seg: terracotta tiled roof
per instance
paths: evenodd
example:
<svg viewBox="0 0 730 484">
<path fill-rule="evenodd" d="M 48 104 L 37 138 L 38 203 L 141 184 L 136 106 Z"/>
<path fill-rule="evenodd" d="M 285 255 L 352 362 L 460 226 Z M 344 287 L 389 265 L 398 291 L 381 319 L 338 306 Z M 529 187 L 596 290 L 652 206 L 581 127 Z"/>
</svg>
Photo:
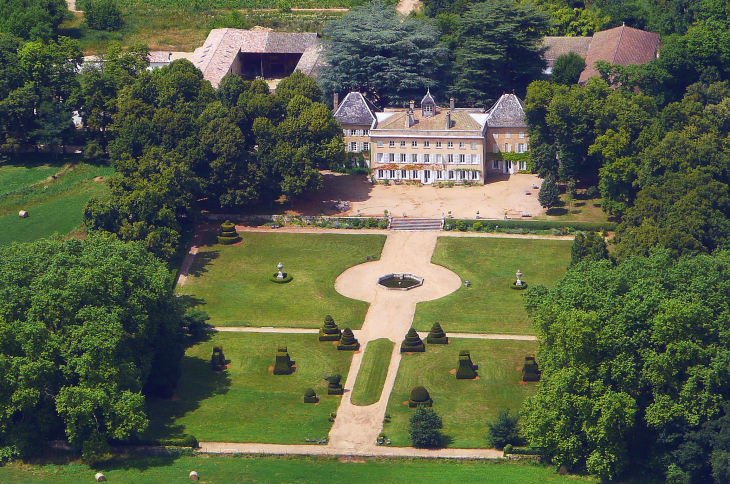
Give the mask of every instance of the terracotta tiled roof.
<svg viewBox="0 0 730 484">
<path fill-rule="evenodd" d="M 522 100 L 514 94 L 503 94 L 488 112 L 487 122 L 490 127 L 509 127 L 526 128 L 527 124 L 524 117 L 524 106 Z"/>
<path fill-rule="evenodd" d="M 407 129 L 405 124 L 407 114 L 406 110 L 397 111 L 393 115 L 378 123 L 377 129 L 388 130 L 402 130 L 421 131 L 446 130 L 446 116 L 447 110 L 442 109 L 437 111 L 433 117 L 423 117 L 419 109 L 414 112 L 415 124 Z M 483 127 L 467 112 L 459 111 L 451 112 L 451 130 L 464 130 L 481 131 Z"/>
<path fill-rule="evenodd" d="M 543 56 L 546 61 L 548 69 L 552 67 L 556 59 L 562 55 L 572 52 L 574 52 L 584 58 L 586 58 L 593 37 L 544 37 L 542 45 L 547 48 Z"/>
<path fill-rule="evenodd" d="M 308 48 L 316 45 L 316 33 L 287 33 L 264 31 L 257 31 L 234 29 L 212 29 L 202 47 L 195 50 L 193 57 L 193 64 L 203 72 L 204 78 L 210 81 L 213 86 L 217 87 L 221 80 L 230 70 L 239 52 L 248 53 L 305 53 Z M 318 55 L 314 52 L 310 52 L 314 58 L 314 62 L 308 59 L 309 64 L 310 71 L 314 68 Z"/>
<path fill-rule="evenodd" d="M 315 76 L 319 68 L 325 63 L 322 54 L 323 50 L 322 46 L 318 41 L 316 43 L 310 46 L 305 50 L 296 66 L 295 70 L 299 70 L 306 75 L 311 76 Z"/>
<path fill-rule="evenodd" d="M 593 64 L 600 60 L 623 65 L 648 63 L 656 57 L 659 43 L 659 34 L 644 31 L 624 26 L 595 33 L 586 57 L 586 68 L 580 75 L 579 84 L 585 84 L 589 78 L 599 74 Z"/>
<path fill-rule="evenodd" d="M 371 125 L 376 118 L 374 112 L 380 111 L 364 96 L 358 92 L 350 92 L 340 104 L 334 114 L 335 119 L 342 125 Z"/>
</svg>

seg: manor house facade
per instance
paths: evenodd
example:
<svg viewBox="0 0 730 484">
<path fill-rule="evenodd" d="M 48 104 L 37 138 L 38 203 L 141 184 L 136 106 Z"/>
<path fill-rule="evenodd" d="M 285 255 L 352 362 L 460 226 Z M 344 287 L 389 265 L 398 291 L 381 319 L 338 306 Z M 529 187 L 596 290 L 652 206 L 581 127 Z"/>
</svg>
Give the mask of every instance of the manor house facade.
<svg viewBox="0 0 730 484">
<path fill-rule="evenodd" d="M 526 161 L 512 161 L 504 159 L 503 153 L 527 153 L 529 142 L 522 101 L 515 94 L 503 94 L 491 109 L 455 108 L 453 97 L 448 108 L 440 107 L 428 91 L 417 107 L 412 100 L 409 108 L 390 108 L 380 111 L 360 93 L 351 92 L 347 95 L 341 104 L 335 99 L 334 117 L 342 124 L 347 152 L 370 151 L 369 166 L 376 180 L 417 181 L 427 185 L 436 182 L 461 182 L 484 183 L 486 174 L 493 173 L 511 174 L 526 169 Z"/>
</svg>

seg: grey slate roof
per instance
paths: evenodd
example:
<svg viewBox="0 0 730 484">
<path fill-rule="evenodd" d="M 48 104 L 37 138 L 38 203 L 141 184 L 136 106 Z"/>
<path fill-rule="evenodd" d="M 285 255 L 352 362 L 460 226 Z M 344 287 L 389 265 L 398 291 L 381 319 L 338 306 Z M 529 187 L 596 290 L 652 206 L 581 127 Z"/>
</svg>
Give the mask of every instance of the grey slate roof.
<svg viewBox="0 0 730 484">
<path fill-rule="evenodd" d="M 432 95 L 430 93 L 430 89 L 428 89 L 427 93 L 421 101 L 421 107 L 425 104 L 436 104 L 434 99 Z"/>
<path fill-rule="evenodd" d="M 350 92 L 339 105 L 334 114 L 335 119 L 342 125 L 371 125 L 376 118 L 374 113 L 379 111 L 373 104 L 359 92 Z"/>
<path fill-rule="evenodd" d="M 503 94 L 495 104 L 488 112 L 487 124 L 491 127 L 506 127 L 527 128 L 528 126 L 525 120 L 524 113 L 524 106 L 522 101 L 514 94 Z"/>
</svg>

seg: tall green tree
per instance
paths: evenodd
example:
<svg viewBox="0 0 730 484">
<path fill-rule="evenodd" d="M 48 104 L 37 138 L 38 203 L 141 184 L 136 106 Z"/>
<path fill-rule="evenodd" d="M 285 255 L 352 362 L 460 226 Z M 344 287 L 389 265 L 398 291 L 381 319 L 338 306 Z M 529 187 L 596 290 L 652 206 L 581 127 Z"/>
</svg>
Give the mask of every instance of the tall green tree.
<svg viewBox="0 0 730 484">
<path fill-rule="evenodd" d="M 556 59 L 552 69 L 550 80 L 557 83 L 570 86 L 578 82 L 581 72 L 585 69 L 586 65 L 585 60 L 579 55 L 574 52 L 561 55 Z"/>
<path fill-rule="evenodd" d="M 439 447 L 442 444 L 440 431 L 443 427 L 442 418 L 431 408 L 419 406 L 411 416 L 408 429 L 411 437 L 412 446 L 419 448 Z"/>
<path fill-rule="evenodd" d="M 109 31 L 116 31 L 121 29 L 124 24 L 122 13 L 116 0 L 85 0 L 79 4 L 84 13 L 84 17 L 89 28 L 94 30 Z"/>
<path fill-rule="evenodd" d="M 103 449 L 108 440 L 125 441 L 143 432 L 147 426 L 144 404 L 145 393 L 174 387 L 180 374 L 179 364 L 183 354 L 182 309 L 179 299 L 172 294 L 172 278 L 165 264 L 156 259 L 139 244 L 125 244 L 111 237 L 91 234 L 84 240 L 42 239 L 33 243 L 0 248 L 0 381 L 0 459 L 35 454 L 50 440 L 66 436 L 71 444 L 89 456 L 94 449 Z"/>
<path fill-rule="evenodd" d="M 538 201 L 543 208 L 549 209 L 557 206 L 560 202 L 560 192 L 555 178 L 552 174 L 548 174 L 542 184 L 538 194 Z"/>
<path fill-rule="evenodd" d="M 474 105 L 486 106 L 497 99 L 504 91 L 515 91 L 522 96 L 530 83 L 540 77 L 545 65 L 542 55 L 541 40 L 549 24 L 548 17 L 528 4 L 521 4 L 512 0 L 499 0 L 495 2 L 478 3 L 473 6 L 462 16 L 456 42 L 457 47 L 454 52 L 454 80 L 451 86 L 451 93 L 462 102 Z"/>
<path fill-rule="evenodd" d="M 730 253 L 726 251 L 675 260 L 668 250 L 654 250 L 646 257 L 631 257 L 615 266 L 609 261 L 586 262 L 576 265 L 551 289 L 536 287 L 527 294 L 527 306 L 535 325 L 542 378 L 536 395 L 527 399 L 522 410 L 522 431 L 532 445 L 543 447 L 553 463 L 577 470 L 583 468 L 605 479 L 614 478 L 634 468 L 646 468 L 667 474 L 670 464 L 691 467 L 678 455 L 693 456 L 698 467 L 711 468 L 712 452 L 691 452 L 690 433 L 701 431 L 704 425 L 723 416 L 725 402 L 730 396 L 727 363 L 730 359 L 730 314 L 726 301 L 730 294 L 726 271 L 730 269 Z"/>
<path fill-rule="evenodd" d="M 58 27 L 65 19 L 71 17 L 71 12 L 68 10 L 66 0 L 4 0 L 0 5 L 0 33 L 5 33 L 26 40 L 39 40 L 47 42 L 58 36 Z"/>
<path fill-rule="evenodd" d="M 439 75 L 442 65 L 446 62 L 448 53 L 439 43 L 440 34 L 434 23 L 412 17 L 404 18 L 396 12 L 393 5 L 387 5 L 381 0 L 376 0 L 353 9 L 339 20 L 328 23 L 324 30 L 325 58 L 327 64 L 321 70 L 318 77 L 325 95 L 329 100 L 334 92 L 345 93 L 351 90 L 360 90 L 379 106 L 394 105 L 405 105 L 411 100 L 422 96 L 429 87 L 434 91 L 439 85 Z"/>
</svg>

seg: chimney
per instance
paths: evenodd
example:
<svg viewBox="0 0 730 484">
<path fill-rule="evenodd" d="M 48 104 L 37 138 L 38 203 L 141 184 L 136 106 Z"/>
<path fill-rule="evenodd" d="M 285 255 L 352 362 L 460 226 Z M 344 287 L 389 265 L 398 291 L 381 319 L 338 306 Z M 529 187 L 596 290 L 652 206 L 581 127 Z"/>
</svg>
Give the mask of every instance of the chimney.
<svg viewBox="0 0 730 484">
<path fill-rule="evenodd" d="M 450 99 L 450 110 L 453 111 L 455 110 L 455 100 L 452 96 Z"/>
<path fill-rule="evenodd" d="M 410 110 L 407 113 L 405 127 L 409 128 L 415 125 L 414 111 Z"/>
<path fill-rule="evenodd" d="M 336 91 L 333 96 L 333 112 L 337 110 L 338 109 L 339 101 L 339 95 Z"/>
<path fill-rule="evenodd" d="M 415 102 L 416 101 L 412 100 L 410 102 L 410 110 L 413 111 L 414 111 L 415 107 Z"/>
<path fill-rule="evenodd" d="M 446 114 L 446 118 L 445 129 L 450 129 L 451 125 L 451 113 L 449 110 Z M 452 99 L 453 101 L 453 98 Z"/>
</svg>

